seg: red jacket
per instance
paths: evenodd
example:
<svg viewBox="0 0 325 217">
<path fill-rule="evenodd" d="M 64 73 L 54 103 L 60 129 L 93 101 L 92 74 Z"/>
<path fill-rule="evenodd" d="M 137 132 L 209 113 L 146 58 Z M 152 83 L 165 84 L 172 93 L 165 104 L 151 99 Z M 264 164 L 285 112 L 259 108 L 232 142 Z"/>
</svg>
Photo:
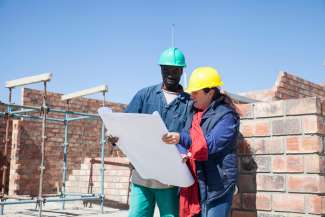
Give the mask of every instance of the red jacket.
<svg viewBox="0 0 325 217">
<path fill-rule="evenodd" d="M 190 131 L 190 135 L 192 139 L 192 145 L 189 150 L 190 155 L 187 164 L 190 169 L 195 181 L 193 185 L 185 188 L 181 188 L 180 195 L 180 206 L 179 217 L 191 217 L 196 215 L 200 213 L 201 209 L 200 207 L 199 188 L 197 179 L 195 162 L 196 160 L 203 161 L 208 160 L 208 150 L 206 141 L 202 130 L 200 126 L 201 118 L 202 120 L 203 111 L 199 111 L 193 116 L 192 125 Z"/>
</svg>

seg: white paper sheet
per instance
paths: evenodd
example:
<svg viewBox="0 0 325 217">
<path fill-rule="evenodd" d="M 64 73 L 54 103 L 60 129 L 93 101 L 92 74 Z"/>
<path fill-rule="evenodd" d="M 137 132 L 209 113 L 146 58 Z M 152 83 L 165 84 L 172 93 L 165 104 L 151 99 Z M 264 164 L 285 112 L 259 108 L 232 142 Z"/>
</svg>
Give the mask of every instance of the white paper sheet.
<svg viewBox="0 0 325 217">
<path fill-rule="evenodd" d="M 159 114 L 145 114 L 123 113 L 112 113 L 110 109 L 103 107 L 97 111 L 102 119 L 107 130 L 111 135 L 119 137 L 118 146 L 128 158 L 143 178 L 155 179 L 165 184 L 183 187 L 187 187 L 193 184 L 194 182 L 193 178 L 186 164 L 182 162 L 180 155 L 175 145 L 167 145 L 161 140 L 163 133 L 164 135 L 168 131 Z"/>
</svg>

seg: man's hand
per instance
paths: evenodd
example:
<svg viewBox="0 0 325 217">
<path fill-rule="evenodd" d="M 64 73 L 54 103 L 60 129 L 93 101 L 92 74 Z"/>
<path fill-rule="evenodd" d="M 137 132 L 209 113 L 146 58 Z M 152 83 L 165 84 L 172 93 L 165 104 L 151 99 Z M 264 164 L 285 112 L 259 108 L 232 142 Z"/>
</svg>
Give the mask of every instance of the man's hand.
<svg viewBox="0 0 325 217">
<path fill-rule="evenodd" d="M 180 140 L 180 134 L 176 132 L 169 132 L 165 134 L 164 134 L 162 138 L 163 142 L 165 142 L 167 144 L 178 144 Z"/>
<path fill-rule="evenodd" d="M 187 160 L 192 156 L 191 152 L 186 153 L 188 154 L 181 154 L 182 162 L 185 163 L 186 163 Z"/>
<path fill-rule="evenodd" d="M 107 138 L 107 142 L 111 143 L 112 145 L 116 145 L 117 141 L 118 143 L 119 138 L 111 135 L 108 135 Z"/>
</svg>

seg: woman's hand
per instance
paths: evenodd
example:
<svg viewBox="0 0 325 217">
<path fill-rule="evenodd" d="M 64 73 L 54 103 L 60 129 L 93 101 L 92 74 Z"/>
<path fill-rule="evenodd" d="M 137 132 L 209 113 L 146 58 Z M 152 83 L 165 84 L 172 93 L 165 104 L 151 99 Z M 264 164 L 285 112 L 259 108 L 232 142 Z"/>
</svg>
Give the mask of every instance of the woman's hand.
<svg viewBox="0 0 325 217">
<path fill-rule="evenodd" d="M 162 138 L 163 142 L 165 142 L 167 144 L 178 144 L 180 139 L 180 134 L 176 132 L 169 132 L 165 134 L 164 134 Z"/>
</svg>

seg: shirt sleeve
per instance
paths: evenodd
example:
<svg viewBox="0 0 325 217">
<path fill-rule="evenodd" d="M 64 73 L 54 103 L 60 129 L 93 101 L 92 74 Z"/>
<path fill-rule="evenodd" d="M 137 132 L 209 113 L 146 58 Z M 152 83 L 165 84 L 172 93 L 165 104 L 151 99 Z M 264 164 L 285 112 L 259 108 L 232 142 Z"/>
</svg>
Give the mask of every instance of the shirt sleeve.
<svg viewBox="0 0 325 217">
<path fill-rule="evenodd" d="M 142 112 L 143 102 L 143 95 L 140 90 L 139 93 L 138 91 L 134 97 L 133 97 L 131 101 L 128 105 L 126 109 L 125 108 L 124 112 L 129 113 L 140 113 Z"/>
<path fill-rule="evenodd" d="M 186 154 L 192 143 L 192 140 L 188 131 L 182 130 L 184 131 L 181 131 L 180 135 L 180 139 L 179 144 L 176 145 L 176 146 L 178 150 L 181 154 Z"/>
<path fill-rule="evenodd" d="M 208 147 L 208 151 L 209 155 L 227 152 L 233 148 L 235 147 L 230 146 L 233 144 L 234 140 L 238 139 L 237 138 L 239 127 L 239 120 L 234 114 L 230 113 L 228 113 L 222 118 L 210 132 L 209 134 L 205 136 Z"/>
</svg>

